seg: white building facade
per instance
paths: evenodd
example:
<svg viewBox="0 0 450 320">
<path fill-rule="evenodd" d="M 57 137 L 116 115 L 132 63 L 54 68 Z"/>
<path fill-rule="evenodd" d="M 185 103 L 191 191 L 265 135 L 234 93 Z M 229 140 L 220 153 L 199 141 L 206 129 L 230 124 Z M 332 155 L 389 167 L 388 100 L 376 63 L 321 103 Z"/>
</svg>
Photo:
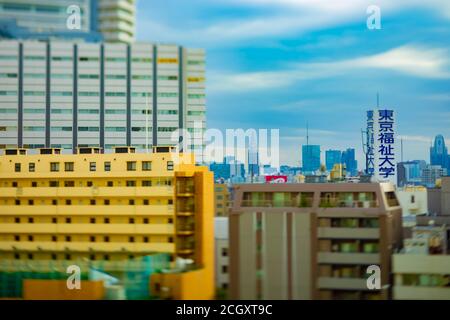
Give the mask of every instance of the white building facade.
<svg viewBox="0 0 450 320">
<path fill-rule="evenodd" d="M 107 152 L 116 146 L 135 146 L 138 150 L 145 150 L 153 145 L 173 145 L 177 143 L 173 138 L 178 129 L 186 129 L 192 137 L 189 147 L 196 153 L 197 161 L 202 162 L 203 150 L 203 132 L 206 126 L 205 77 L 205 54 L 203 49 L 190 49 L 174 45 L 159 45 L 148 43 L 125 44 L 119 43 L 109 43 L 14 41 L 0 41 L 0 148 L 18 147 L 29 148 L 52 147 L 74 150 L 78 147 L 101 147 Z"/>
</svg>

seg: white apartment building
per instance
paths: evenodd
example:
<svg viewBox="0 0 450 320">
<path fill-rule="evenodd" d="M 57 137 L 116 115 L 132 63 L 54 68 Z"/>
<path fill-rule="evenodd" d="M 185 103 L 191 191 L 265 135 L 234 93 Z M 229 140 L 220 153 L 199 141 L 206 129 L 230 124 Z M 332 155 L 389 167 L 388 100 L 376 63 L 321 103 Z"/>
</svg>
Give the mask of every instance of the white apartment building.
<svg viewBox="0 0 450 320">
<path fill-rule="evenodd" d="M 129 43 L 134 41 L 135 27 L 135 0 L 98 0 L 97 10 L 98 14 L 97 25 L 97 30 L 102 33 L 105 42 L 125 42 Z"/>
<path fill-rule="evenodd" d="M 159 45 L 148 43 L 136 43 L 132 44 L 110 43 L 11 41 L 0 41 L 0 149 L 14 147 L 32 148 L 51 147 L 73 150 L 79 147 L 102 147 L 107 152 L 116 146 L 134 146 L 139 150 L 144 150 L 153 145 L 173 145 L 172 133 L 180 127 L 191 133 L 193 149 L 199 162 L 203 162 L 203 131 L 205 127 L 205 54 L 203 49 L 191 49 L 173 45 Z"/>
<path fill-rule="evenodd" d="M 215 217 L 215 271 L 216 269 L 215 276 L 216 288 L 219 289 L 227 290 L 229 285 L 229 257 L 228 253 L 229 249 L 229 240 L 228 221 L 228 217 Z"/>
</svg>

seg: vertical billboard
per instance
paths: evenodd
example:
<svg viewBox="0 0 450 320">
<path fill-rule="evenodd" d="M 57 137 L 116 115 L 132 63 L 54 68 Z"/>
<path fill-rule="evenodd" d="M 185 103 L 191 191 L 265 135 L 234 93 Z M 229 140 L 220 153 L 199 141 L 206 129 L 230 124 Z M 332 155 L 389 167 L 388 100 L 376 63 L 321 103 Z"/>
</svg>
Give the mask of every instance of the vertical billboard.
<svg viewBox="0 0 450 320">
<path fill-rule="evenodd" d="M 367 112 L 368 120 L 367 119 L 368 145 L 366 159 L 368 166 L 368 173 L 373 175 L 377 181 L 389 181 L 395 184 L 397 175 L 396 168 L 396 134 L 395 115 L 394 110 L 388 109 L 377 109 Z"/>
</svg>

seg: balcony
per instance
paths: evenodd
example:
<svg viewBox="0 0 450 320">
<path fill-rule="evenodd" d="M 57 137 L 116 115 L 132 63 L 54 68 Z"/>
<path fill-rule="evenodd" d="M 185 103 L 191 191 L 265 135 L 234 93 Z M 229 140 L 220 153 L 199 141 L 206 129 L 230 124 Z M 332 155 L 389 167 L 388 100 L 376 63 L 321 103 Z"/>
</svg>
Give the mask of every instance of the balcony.
<svg viewBox="0 0 450 320">
<path fill-rule="evenodd" d="M 378 201 L 369 200 L 365 201 L 344 200 L 333 198 L 321 198 L 320 201 L 320 205 L 318 205 L 322 208 L 375 208 L 379 207 Z"/>
<path fill-rule="evenodd" d="M 55 216 L 59 215 L 76 216 L 103 216 L 126 215 L 138 215 L 172 216 L 174 212 L 174 205 L 131 205 L 125 204 L 123 205 L 35 205 L 31 206 L 27 205 L 14 206 L 16 205 L 1 206 L 2 211 L 1 215 L 6 216 L 26 215 L 41 216 Z"/>
<path fill-rule="evenodd" d="M 304 199 L 300 201 L 298 200 L 285 200 L 281 201 L 267 200 L 242 200 L 241 205 L 243 207 L 274 207 L 272 208 L 280 207 L 292 207 L 299 208 L 308 207 L 312 207 L 313 200 L 311 199 Z"/>
<path fill-rule="evenodd" d="M 14 198 L 18 197 L 31 198 L 37 198 L 41 197 L 52 198 L 63 197 L 67 198 L 82 197 L 173 197 L 174 193 L 174 190 L 172 186 L 154 186 L 150 187 L 39 187 L 31 188 L 33 187 L 17 188 L 1 188 L 0 198 Z"/>
<path fill-rule="evenodd" d="M 318 227 L 318 238 L 339 239 L 379 239 L 379 229 L 375 228 L 349 228 L 337 227 L 339 228 L 333 227 Z"/>
<path fill-rule="evenodd" d="M 11 234 L 80 234 L 98 234 L 102 235 L 115 234 L 133 234 L 140 235 L 153 234 L 170 235 L 174 233 L 174 226 L 171 224 L 149 224 L 147 225 L 141 224 L 78 224 L 74 223 L 70 224 L 65 223 L 63 224 L 39 223 L 29 224 L 18 224 L 13 223 L 9 224 L 0 224 L 0 233 Z"/>
<path fill-rule="evenodd" d="M 367 287 L 367 283 L 366 279 L 356 278 L 346 278 L 324 277 L 319 277 L 318 280 L 317 285 L 319 289 L 342 290 L 369 290 Z"/>
<path fill-rule="evenodd" d="M 51 242 L 47 241 L 37 242 L 24 242 L 4 241 L 0 243 L 0 251 L 31 251 L 54 252 L 63 252 L 67 251 L 76 252 L 120 252 L 125 253 L 129 252 L 136 253 L 168 252 L 172 253 L 175 252 L 175 245 L 172 243 L 140 243 L 118 242 L 111 242 L 107 243 L 103 242 Z"/>
<path fill-rule="evenodd" d="M 327 264 L 364 264 L 362 265 L 371 264 L 379 264 L 381 260 L 380 259 L 380 255 L 377 253 L 351 253 L 329 252 L 318 252 L 317 259 L 318 263 Z"/>
</svg>

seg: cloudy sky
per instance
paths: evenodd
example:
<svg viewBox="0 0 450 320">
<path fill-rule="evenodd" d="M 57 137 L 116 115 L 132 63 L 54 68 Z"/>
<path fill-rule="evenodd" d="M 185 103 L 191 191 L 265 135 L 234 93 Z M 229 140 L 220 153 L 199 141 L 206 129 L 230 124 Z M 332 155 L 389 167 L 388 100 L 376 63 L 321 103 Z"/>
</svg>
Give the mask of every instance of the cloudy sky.
<svg viewBox="0 0 450 320">
<path fill-rule="evenodd" d="M 396 109 L 398 134 L 404 138 L 404 160 L 421 159 L 429 161 L 429 145 L 435 134 L 443 134 L 450 145 L 450 0 L 348 0 L 344 1 L 320 0 L 139 0 L 137 8 L 137 40 L 144 41 L 174 43 L 186 46 L 205 48 L 207 53 L 207 125 L 211 128 L 276 128 L 280 129 L 281 162 L 292 165 L 301 165 L 301 146 L 306 140 L 306 122 L 310 123 L 310 144 L 320 144 L 323 152 L 328 149 L 356 148 L 360 169 L 363 164 L 361 141 L 361 130 L 364 126 L 366 110 L 376 105 L 376 92 L 380 92 L 380 106 Z M 365 24 L 368 16 L 366 12 L 368 5 L 378 5 L 381 10 L 381 30 L 369 30 Z"/>
</svg>

